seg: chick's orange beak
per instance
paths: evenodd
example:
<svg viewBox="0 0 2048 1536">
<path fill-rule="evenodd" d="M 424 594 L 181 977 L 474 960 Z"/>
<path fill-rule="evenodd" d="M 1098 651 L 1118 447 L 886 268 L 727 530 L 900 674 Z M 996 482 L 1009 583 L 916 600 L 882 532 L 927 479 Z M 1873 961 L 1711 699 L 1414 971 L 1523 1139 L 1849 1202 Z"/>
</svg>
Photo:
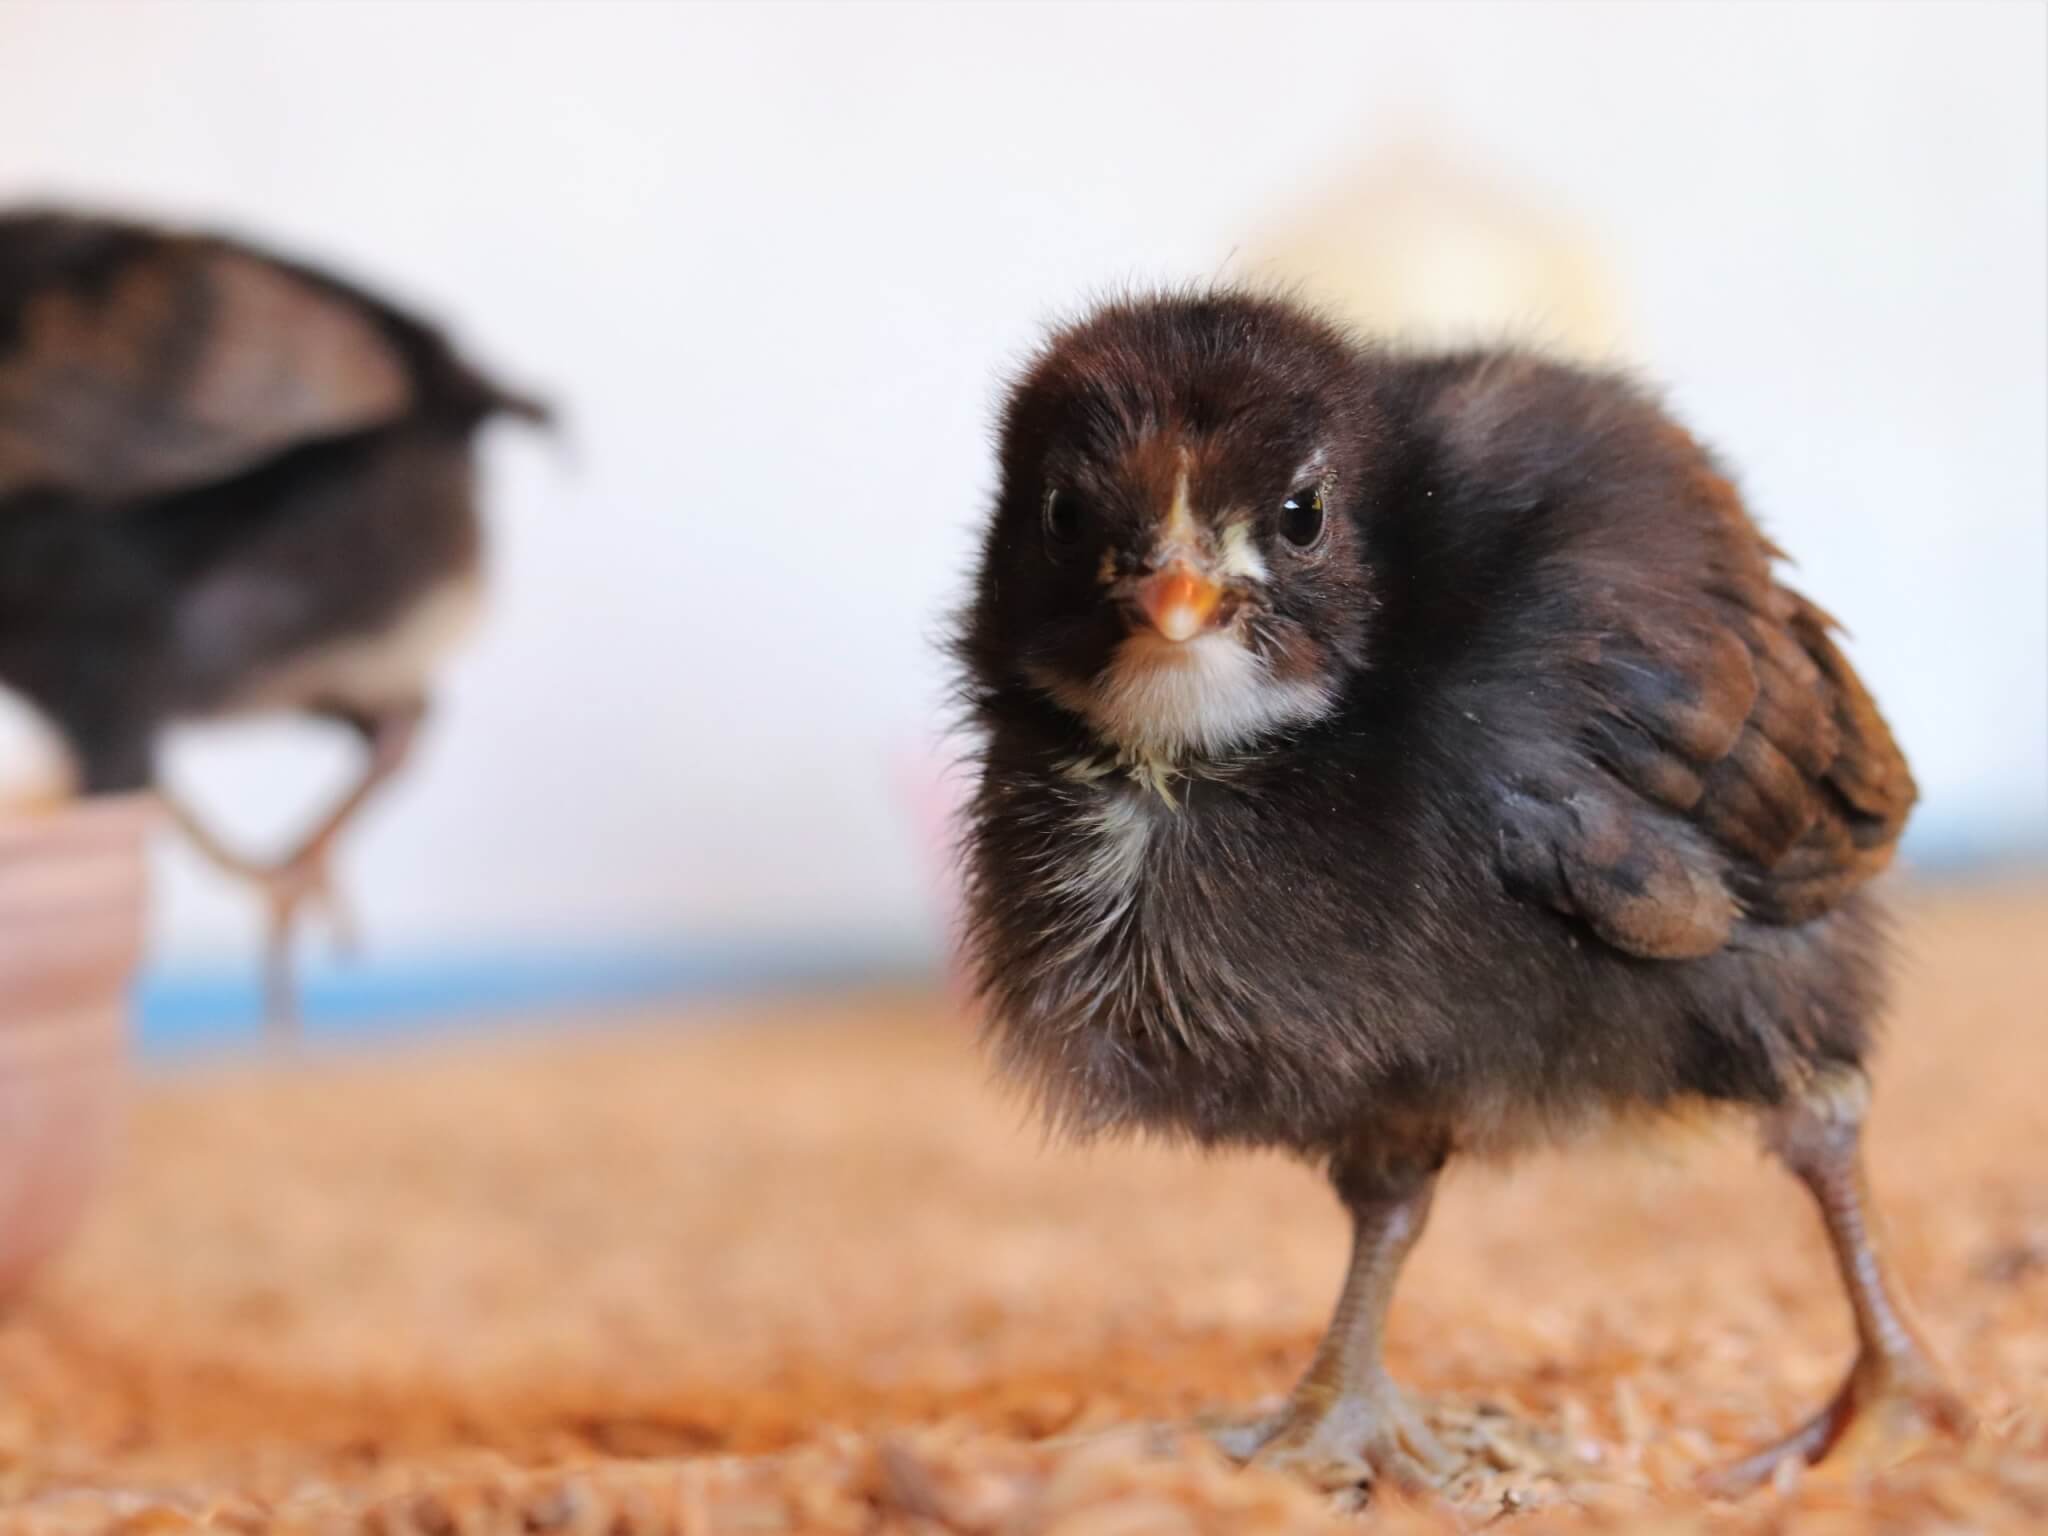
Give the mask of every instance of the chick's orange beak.
<svg viewBox="0 0 2048 1536">
<path fill-rule="evenodd" d="M 1166 640 L 1177 643 L 1186 641 L 1206 630 L 1222 599 L 1221 587 L 1185 560 L 1177 559 L 1164 568 L 1140 581 L 1134 590 L 1135 603 L 1155 630 Z"/>
</svg>

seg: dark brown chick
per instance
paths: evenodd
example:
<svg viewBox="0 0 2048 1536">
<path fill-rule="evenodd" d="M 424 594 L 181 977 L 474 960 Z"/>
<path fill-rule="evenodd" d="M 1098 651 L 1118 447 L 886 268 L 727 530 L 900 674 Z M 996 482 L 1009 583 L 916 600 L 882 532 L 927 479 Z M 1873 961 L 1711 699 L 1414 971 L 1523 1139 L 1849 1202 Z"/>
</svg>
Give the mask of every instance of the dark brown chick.
<svg viewBox="0 0 2048 1536">
<path fill-rule="evenodd" d="M 968 829 L 969 935 L 996 1054 L 1074 1132 L 1144 1129 L 1213 1144 L 1277 1145 L 1325 1165 L 1355 1225 L 1355 1253 L 1330 1332 L 1287 1408 L 1232 1447 L 1352 1480 L 1441 1481 L 1449 1458 L 1384 1373 L 1379 1342 L 1390 1295 L 1449 1158 L 1504 1155 L 1605 1124 L 1707 1104 L 1745 1111 L 1819 1203 L 1857 1322 L 1862 1351 L 1840 1393 L 1812 1422 L 1722 1474 L 1720 1488 L 1749 1487 L 1785 1458 L 1819 1459 L 1852 1427 L 1968 1423 L 1906 1321 L 1867 1228 L 1859 1140 L 1885 951 L 1868 880 L 1888 863 L 1916 792 L 1901 754 L 1816 607 L 1774 579 L 1774 555 L 1717 462 L 1631 383 L 1507 351 L 1404 356 L 1373 350 L 1288 304 L 1220 292 L 1116 302 L 1058 333 L 1013 386 L 1001 426 L 1001 486 L 958 645 L 984 753 Z"/>
<path fill-rule="evenodd" d="M 213 861 L 264 886 L 271 908 L 270 1009 L 273 1022 L 290 1016 L 289 943 L 293 917 L 307 899 L 327 896 L 328 855 L 352 816 L 407 759 L 436 667 L 478 604 L 480 538 L 472 451 L 478 427 L 499 413 L 541 420 L 543 408 L 501 389 L 463 361 L 436 330 L 347 282 L 236 241 L 48 210 L 0 214 L 0 712 L 44 749 L 14 761 L 36 777 L 14 793 L 106 793 L 153 786 L 159 737 L 175 721 L 275 710 L 335 718 L 360 732 L 370 752 L 360 784 L 282 861 L 260 866 L 227 851 L 187 812 L 178 817 Z"/>
</svg>

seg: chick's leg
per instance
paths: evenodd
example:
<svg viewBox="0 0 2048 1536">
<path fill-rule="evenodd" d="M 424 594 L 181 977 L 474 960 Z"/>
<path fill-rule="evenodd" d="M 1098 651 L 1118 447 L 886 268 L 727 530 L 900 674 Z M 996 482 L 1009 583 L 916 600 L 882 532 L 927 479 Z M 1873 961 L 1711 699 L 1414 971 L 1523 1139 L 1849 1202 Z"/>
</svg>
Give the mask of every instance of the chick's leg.
<svg viewBox="0 0 2048 1536">
<path fill-rule="evenodd" d="M 1707 1475 L 1705 1488 L 1720 1496 L 1736 1496 L 1769 1480 L 1785 1461 L 1815 1462 L 1835 1451 L 1876 1462 L 1892 1458 L 1932 1431 L 1957 1437 L 1969 1433 L 1973 1415 L 1945 1383 L 1930 1353 L 1905 1314 L 1867 1216 L 1871 1203 L 1859 1146 L 1869 1095 L 1866 1078 L 1850 1070 L 1825 1078 L 1778 1115 L 1768 1130 L 1772 1150 L 1811 1192 L 1819 1209 L 1854 1316 L 1860 1352 L 1846 1380 L 1829 1403 L 1804 1424 L 1776 1442 Z"/>
<path fill-rule="evenodd" d="M 1386 1372 L 1382 1356 L 1385 1320 L 1401 1267 L 1422 1232 L 1430 1208 L 1439 1158 L 1398 1164 L 1364 1158 L 1335 1165 L 1332 1178 L 1354 1222 L 1351 1259 L 1335 1313 L 1309 1369 L 1282 1410 L 1268 1421 L 1217 1435 L 1219 1446 L 1236 1458 L 1287 1468 L 1332 1491 L 1384 1479 L 1415 1493 L 1441 1487 L 1456 1470 L 1456 1464 Z"/>
<path fill-rule="evenodd" d="M 424 713 L 422 706 L 409 705 L 371 714 L 349 714 L 342 717 L 363 736 L 369 753 L 359 780 L 287 855 L 271 864 L 251 861 L 229 849 L 186 808 L 166 796 L 169 811 L 181 831 L 207 860 L 230 875 L 258 886 L 268 909 L 264 975 L 265 1023 L 271 1034 L 289 1036 L 297 1026 L 297 1003 L 292 944 L 299 916 L 310 903 L 326 906 L 345 946 L 352 941 L 352 930 L 332 884 L 331 856 L 342 835 L 382 786 L 403 769 L 411 754 Z"/>
</svg>

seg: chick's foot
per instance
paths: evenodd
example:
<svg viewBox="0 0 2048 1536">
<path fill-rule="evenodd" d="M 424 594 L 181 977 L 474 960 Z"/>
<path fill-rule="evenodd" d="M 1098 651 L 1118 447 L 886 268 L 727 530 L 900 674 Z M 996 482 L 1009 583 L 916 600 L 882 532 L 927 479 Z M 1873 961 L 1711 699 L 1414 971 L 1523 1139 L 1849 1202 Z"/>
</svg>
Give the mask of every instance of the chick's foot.
<svg viewBox="0 0 2048 1536">
<path fill-rule="evenodd" d="M 1826 1459 L 1830 1465 L 1868 1472 L 1888 1467 L 1939 1441 L 1966 1437 L 1973 1427 L 1973 1413 L 1923 1359 L 1862 1359 L 1829 1403 L 1805 1423 L 1773 1443 L 1709 1471 L 1701 1478 L 1702 1491 L 1719 1498 L 1736 1498 L 1772 1481 L 1782 1463 L 1814 1464 Z"/>
<path fill-rule="evenodd" d="M 1389 1379 L 1325 1397 L 1301 1395 L 1268 1419 L 1211 1430 L 1211 1436 L 1220 1449 L 1237 1461 L 1284 1470 L 1328 1492 L 1389 1484 L 1413 1495 L 1442 1493 L 1462 1469 L 1460 1461 L 1443 1444 L 1421 1414 Z"/>
</svg>

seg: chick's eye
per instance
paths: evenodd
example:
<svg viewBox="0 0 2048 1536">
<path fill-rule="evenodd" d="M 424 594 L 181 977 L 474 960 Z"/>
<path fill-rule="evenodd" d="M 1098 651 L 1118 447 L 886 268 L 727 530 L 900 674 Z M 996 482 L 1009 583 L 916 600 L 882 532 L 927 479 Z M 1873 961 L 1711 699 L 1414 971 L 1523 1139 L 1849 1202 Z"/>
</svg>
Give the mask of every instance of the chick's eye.
<svg viewBox="0 0 2048 1536">
<path fill-rule="evenodd" d="M 1325 512 L 1323 492 L 1320 486 L 1309 486 L 1297 490 L 1286 499 L 1281 508 L 1280 530 L 1285 540 L 1299 548 L 1307 548 L 1319 541 L 1325 526 Z"/>
<path fill-rule="evenodd" d="M 1079 543 L 1085 531 L 1085 518 L 1082 504 L 1077 496 L 1048 488 L 1043 502 L 1042 521 L 1045 536 L 1050 543 L 1069 547 Z"/>
</svg>

